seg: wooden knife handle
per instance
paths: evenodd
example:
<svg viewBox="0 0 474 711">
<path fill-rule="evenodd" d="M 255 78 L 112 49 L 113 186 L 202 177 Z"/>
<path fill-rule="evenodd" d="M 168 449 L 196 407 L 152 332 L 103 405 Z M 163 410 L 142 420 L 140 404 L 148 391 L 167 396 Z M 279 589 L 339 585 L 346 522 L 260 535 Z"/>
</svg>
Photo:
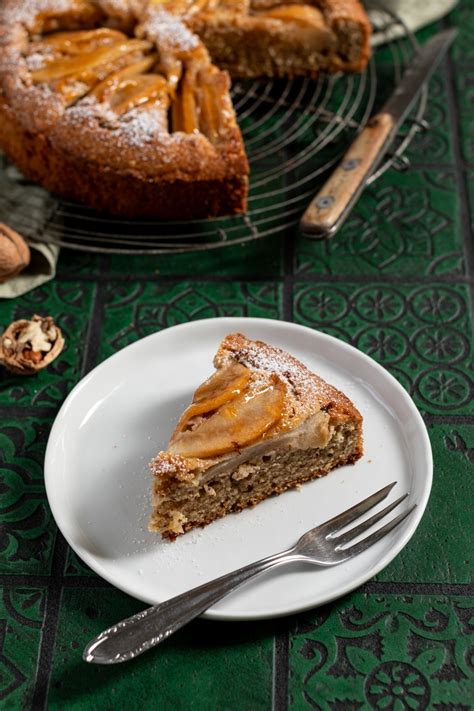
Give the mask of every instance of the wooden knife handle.
<svg viewBox="0 0 474 711">
<path fill-rule="evenodd" d="M 362 191 L 368 178 L 378 164 L 393 136 L 394 122 L 393 117 L 386 113 L 380 113 L 371 118 L 360 134 L 356 138 L 338 166 L 312 201 L 306 210 L 301 220 L 300 225 L 302 232 L 308 236 L 320 239 L 333 236 L 342 224 Z"/>
</svg>

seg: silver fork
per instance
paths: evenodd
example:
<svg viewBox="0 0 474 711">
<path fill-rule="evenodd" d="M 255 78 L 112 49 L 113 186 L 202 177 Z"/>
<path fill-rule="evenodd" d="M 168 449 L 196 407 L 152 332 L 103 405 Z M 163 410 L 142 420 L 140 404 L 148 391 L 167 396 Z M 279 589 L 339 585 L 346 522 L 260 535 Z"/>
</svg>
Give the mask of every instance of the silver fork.
<svg viewBox="0 0 474 711">
<path fill-rule="evenodd" d="M 115 664 L 130 660 L 158 644 L 240 586 L 257 576 L 279 565 L 295 562 L 305 562 L 323 566 L 334 566 L 350 559 L 372 546 L 405 520 L 410 513 L 416 508 L 415 504 L 357 543 L 347 545 L 383 518 L 400 504 L 409 494 L 404 495 L 347 532 L 341 533 L 343 529 L 385 499 L 397 482 L 393 482 L 342 513 L 305 533 L 292 548 L 255 562 L 145 610 L 114 625 L 100 634 L 86 646 L 83 655 L 84 661 L 100 664 Z"/>
</svg>

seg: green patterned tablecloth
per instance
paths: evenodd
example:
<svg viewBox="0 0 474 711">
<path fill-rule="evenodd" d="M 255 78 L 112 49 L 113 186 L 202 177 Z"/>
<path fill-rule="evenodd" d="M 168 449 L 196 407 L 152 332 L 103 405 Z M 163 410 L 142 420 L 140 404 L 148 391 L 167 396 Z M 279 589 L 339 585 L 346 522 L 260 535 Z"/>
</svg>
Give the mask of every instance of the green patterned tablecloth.
<svg viewBox="0 0 474 711">
<path fill-rule="evenodd" d="M 474 455 L 472 313 L 474 250 L 471 234 L 474 207 L 474 3 L 465 0 L 448 19 L 419 33 L 421 42 L 443 26 L 458 25 L 460 32 L 455 48 L 431 80 L 428 116 L 432 130 L 418 137 L 408 151 L 413 167 L 406 173 L 388 172 L 368 190 L 338 238 L 326 243 L 310 243 L 291 230 L 281 236 L 205 254 L 174 257 L 99 257 L 62 251 L 55 280 L 21 298 L 0 303 L 0 324 L 37 312 L 56 316 L 68 342 L 65 352 L 48 370 L 31 379 L 0 374 L 0 708 L 209 710 L 350 711 L 361 709 L 464 711 L 474 707 L 472 625 L 472 478 Z M 45 499 L 43 461 L 50 426 L 64 398 L 85 373 L 120 348 L 152 332 L 185 321 L 222 315 L 253 316 L 290 320 L 328 332 L 357 346 L 388 368 L 410 392 L 426 420 L 433 448 L 435 466 L 432 496 L 418 531 L 403 552 L 377 577 L 352 594 L 331 605 L 287 619 L 239 624 L 196 621 L 158 649 L 123 667 L 108 668 L 88 666 L 80 660 L 84 644 L 105 627 L 143 607 L 99 578 L 77 559 L 58 532 Z"/>
</svg>

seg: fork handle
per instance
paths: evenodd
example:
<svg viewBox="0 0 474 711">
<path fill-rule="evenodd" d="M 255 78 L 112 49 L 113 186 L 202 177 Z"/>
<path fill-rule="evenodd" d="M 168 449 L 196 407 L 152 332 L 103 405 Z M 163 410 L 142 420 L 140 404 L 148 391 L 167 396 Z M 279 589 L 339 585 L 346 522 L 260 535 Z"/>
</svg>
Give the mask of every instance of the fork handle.
<svg viewBox="0 0 474 711">
<path fill-rule="evenodd" d="M 88 644 L 84 651 L 83 657 L 85 661 L 100 664 L 114 664 L 129 660 L 154 647 L 244 583 L 277 566 L 302 559 L 302 556 L 296 554 L 291 550 L 273 555 L 246 566 L 138 613 L 124 620 L 104 631 Z"/>
</svg>

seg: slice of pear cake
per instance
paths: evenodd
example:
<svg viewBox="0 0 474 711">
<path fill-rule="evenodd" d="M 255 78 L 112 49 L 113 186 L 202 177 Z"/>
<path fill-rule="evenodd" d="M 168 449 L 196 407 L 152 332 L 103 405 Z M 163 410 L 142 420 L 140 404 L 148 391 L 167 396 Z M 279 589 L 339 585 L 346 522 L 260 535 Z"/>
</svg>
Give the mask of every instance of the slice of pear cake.
<svg viewBox="0 0 474 711">
<path fill-rule="evenodd" d="M 254 506 L 266 498 L 326 474 L 336 467 L 357 461 L 363 454 L 361 415 L 349 399 L 283 350 L 234 332 L 223 340 L 214 359 L 215 373 L 197 389 L 192 402 L 181 416 L 166 451 L 160 452 L 150 465 L 153 475 L 150 529 L 171 540 L 198 526 L 204 526 L 226 514 Z"/>
</svg>

